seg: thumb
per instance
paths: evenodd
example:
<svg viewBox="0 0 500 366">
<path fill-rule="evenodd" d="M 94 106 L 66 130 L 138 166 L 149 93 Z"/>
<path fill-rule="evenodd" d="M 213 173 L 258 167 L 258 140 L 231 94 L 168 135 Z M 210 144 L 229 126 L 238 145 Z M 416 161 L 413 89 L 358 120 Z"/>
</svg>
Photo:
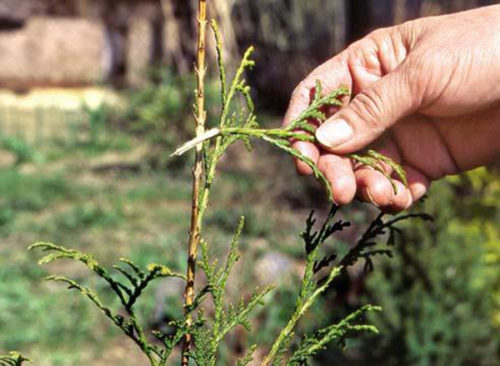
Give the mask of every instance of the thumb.
<svg viewBox="0 0 500 366">
<path fill-rule="evenodd" d="M 344 154 L 354 152 L 364 148 L 378 138 L 383 132 L 405 116 L 410 114 L 418 108 L 418 99 L 412 90 L 410 82 L 404 67 L 400 67 L 386 75 L 355 96 L 352 101 L 320 126 L 316 132 L 316 137 L 319 143 L 328 151 Z"/>
</svg>

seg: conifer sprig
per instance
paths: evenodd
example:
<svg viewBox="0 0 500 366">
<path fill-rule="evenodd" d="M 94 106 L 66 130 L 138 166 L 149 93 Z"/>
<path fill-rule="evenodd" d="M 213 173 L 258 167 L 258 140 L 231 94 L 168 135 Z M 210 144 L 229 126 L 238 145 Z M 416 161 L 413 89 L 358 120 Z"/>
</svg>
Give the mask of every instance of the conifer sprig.
<svg viewBox="0 0 500 366">
<path fill-rule="evenodd" d="M 394 225 L 403 220 L 414 219 L 432 220 L 431 216 L 424 214 L 412 214 L 399 216 L 390 220 L 383 221 L 384 214 L 379 214 L 352 248 L 340 259 L 336 253 L 324 257 L 320 253 L 321 249 L 332 235 L 350 226 L 350 223 L 342 220 L 335 221 L 334 218 L 339 208 L 334 205 L 318 230 L 314 229 L 316 222 L 313 211 L 306 220 L 306 228 L 301 235 L 304 242 L 306 257 L 306 265 L 294 311 L 290 319 L 278 336 L 271 349 L 261 365 L 280 365 L 284 362 L 285 354 L 294 335 L 294 330 L 298 322 L 320 295 L 326 291 L 337 277 L 345 273 L 347 268 L 355 264 L 360 260 L 365 260 L 365 271 L 373 270 L 373 262 L 372 257 L 383 254 L 391 256 L 391 246 L 395 244 L 395 236 L 402 231 Z M 301 365 L 331 342 L 336 341 L 339 345 L 343 345 L 346 338 L 362 331 L 374 333 L 378 333 L 377 329 L 371 325 L 354 323 L 367 311 L 381 311 L 377 306 L 367 305 L 352 313 L 339 322 L 321 329 L 310 336 L 304 336 L 297 349 L 286 363 L 286 365 Z M 389 231 L 389 240 L 385 243 L 387 248 L 375 249 L 381 244 L 379 240 Z M 320 279 L 316 276 L 320 270 L 329 267 L 327 276 Z"/>
<path fill-rule="evenodd" d="M 0 366 L 21 366 L 26 362 L 31 362 L 31 360 L 25 357 L 19 353 L 14 351 L 10 351 L 8 355 L 0 355 Z"/>
<path fill-rule="evenodd" d="M 378 329 L 372 325 L 362 324 L 358 324 L 352 323 L 367 312 L 374 311 L 381 311 L 380 307 L 370 305 L 366 305 L 350 314 L 339 322 L 330 326 L 324 328 L 316 332 L 311 336 L 305 335 L 299 344 L 297 349 L 288 361 L 286 366 L 300 366 L 304 364 L 319 352 L 325 349 L 328 343 L 336 340 L 341 347 L 345 345 L 344 340 L 349 336 L 361 332 L 378 333 Z"/>
<path fill-rule="evenodd" d="M 120 259 L 120 264 L 112 266 L 118 276 L 112 274 L 91 255 L 50 243 L 39 242 L 30 246 L 29 250 L 39 249 L 49 254 L 39 260 L 39 264 L 47 264 L 59 259 L 69 259 L 78 261 L 82 263 L 99 277 L 106 282 L 112 292 L 118 299 L 121 305 L 121 309 L 116 310 L 104 303 L 96 291 L 85 286 L 72 279 L 62 276 L 48 276 L 47 280 L 65 283 L 69 289 L 74 289 L 90 300 L 101 312 L 107 318 L 128 337 L 134 341 L 141 350 L 148 358 L 152 366 L 164 366 L 174 347 L 188 331 L 185 325 L 184 319 L 169 324 L 174 330 L 172 334 L 167 335 L 157 330 L 152 333 L 154 337 L 160 340 L 163 347 L 151 342 L 148 338 L 144 327 L 140 322 L 135 310 L 135 304 L 146 288 L 155 280 L 159 278 L 174 277 L 185 279 L 184 275 L 173 271 L 166 266 L 159 264 L 149 264 L 145 271 L 128 259 Z"/>
<path fill-rule="evenodd" d="M 209 328 L 195 332 L 195 343 L 196 347 L 193 353 L 194 359 L 201 365 L 215 365 L 220 344 L 228 333 L 236 326 L 241 325 L 248 331 L 250 330 L 250 323 L 248 319 L 249 314 L 257 305 L 262 304 L 263 298 L 272 290 L 273 286 L 267 286 L 262 289 L 256 288 L 247 302 L 242 297 L 238 304 L 226 304 L 225 297 L 227 281 L 235 263 L 239 260 L 239 244 L 241 235 L 244 225 L 244 218 L 241 217 L 232 240 L 225 264 L 219 268 L 217 260 L 210 261 L 208 250 L 208 246 L 206 242 L 201 242 L 201 251 L 202 257 L 199 264 L 204 273 L 207 280 L 207 289 L 211 296 L 214 306 L 214 310 L 213 323 L 210 330 Z M 253 345 L 249 349 L 248 353 L 240 362 L 246 365 L 251 357 L 252 349 L 257 346 Z"/>
<path fill-rule="evenodd" d="M 255 63 L 251 58 L 254 48 L 250 46 L 246 51 L 231 83 L 228 89 L 226 71 L 223 60 L 223 50 L 222 39 L 216 22 L 212 19 L 211 27 L 214 34 L 220 83 L 221 109 L 218 126 L 203 132 L 177 149 L 171 156 L 179 156 L 202 143 L 204 148 L 206 183 L 211 184 L 217 162 L 227 148 L 233 143 L 240 140 L 249 148 L 251 147 L 250 138 L 260 139 L 265 141 L 303 162 L 312 169 L 314 175 L 323 185 L 330 200 L 334 200 L 329 182 L 313 161 L 292 147 L 292 141 L 302 141 L 317 142 L 315 136 L 316 126 L 324 122 L 328 117 L 324 112 L 326 107 L 334 106 L 338 107 L 342 106 L 342 98 L 349 95 L 349 89 L 342 85 L 329 93 L 324 93 L 319 79 L 313 91 L 310 105 L 293 121 L 286 127 L 267 129 L 261 128 L 254 113 L 254 105 L 251 95 L 251 90 L 244 78 L 245 71 L 253 67 Z M 391 159 L 373 150 L 369 150 L 364 154 L 348 154 L 350 158 L 359 163 L 370 167 L 382 173 L 390 182 L 397 195 L 397 187 L 393 178 L 386 170 L 384 164 L 390 167 L 401 182 L 407 187 L 406 174 L 402 167 Z M 237 95 L 241 95 L 246 102 L 246 111 L 240 107 L 240 113 L 234 112 Z M 216 139 L 211 147 L 210 140 Z"/>
</svg>

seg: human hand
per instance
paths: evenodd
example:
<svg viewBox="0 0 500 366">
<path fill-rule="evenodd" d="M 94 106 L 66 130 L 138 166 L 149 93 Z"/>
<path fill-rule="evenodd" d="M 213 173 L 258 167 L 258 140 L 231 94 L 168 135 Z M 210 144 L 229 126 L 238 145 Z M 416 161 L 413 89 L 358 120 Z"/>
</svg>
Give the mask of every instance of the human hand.
<svg viewBox="0 0 500 366">
<path fill-rule="evenodd" d="M 351 89 L 351 97 L 340 110 L 331 110 L 331 116 L 316 132 L 317 144 L 299 141 L 292 146 L 313 160 L 331 183 L 334 200 L 339 204 L 349 203 L 355 196 L 372 203 L 386 211 L 402 211 L 424 195 L 432 181 L 491 162 L 500 156 L 500 5 L 443 16 L 418 19 L 398 26 L 377 30 L 317 68 L 295 88 L 283 124 L 287 125 L 309 105 L 311 91 L 319 79 L 326 95 L 342 84 Z M 355 163 L 344 155 L 369 147 L 401 164 L 407 175 L 408 187 L 397 181 L 397 194 L 382 173 Z M 299 174 L 308 175 L 312 173 L 310 167 L 299 161 L 295 161 Z M 391 174 L 389 166 L 384 167 Z"/>
</svg>

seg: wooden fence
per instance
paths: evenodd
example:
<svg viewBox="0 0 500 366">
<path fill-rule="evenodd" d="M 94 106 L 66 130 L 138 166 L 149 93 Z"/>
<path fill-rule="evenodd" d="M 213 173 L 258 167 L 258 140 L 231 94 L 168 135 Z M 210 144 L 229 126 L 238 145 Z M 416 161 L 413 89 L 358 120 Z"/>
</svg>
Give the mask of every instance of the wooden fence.
<svg viewBox="0 0 500 366">
<path fill-rule="evenodd" d="M 88 118 L 86 114 L 82 111 L 66 110 L 55 107 L 37 107 L 30 109 L 1 105 L 0 103 L 0 136 L 15 136 L 33 145 L 38 146 L 50 140 L 67 140 L 73 138 L 82 127 L 86 125 Z"/>
</svg>

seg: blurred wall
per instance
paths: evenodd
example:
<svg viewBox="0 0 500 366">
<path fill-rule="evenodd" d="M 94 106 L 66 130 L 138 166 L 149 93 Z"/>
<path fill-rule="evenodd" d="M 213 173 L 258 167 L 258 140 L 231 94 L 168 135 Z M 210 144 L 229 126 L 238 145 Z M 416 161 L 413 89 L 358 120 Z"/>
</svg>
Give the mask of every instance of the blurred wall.
<svg viewBox="0 0 500 366">
<path fill-rule="evenodd" d="M 0 84 L 7 85 L 20 85 L 24 84 L 33 85 L 66 85 L 91 84 L 98 83 L 107 79 L 111 70 L 111 49 L 106 31 L 101 23 L 84 19 L 37 17 L 30 17 L 22 29 L 0 33 Z"/>
<path fill-rule="evenodd" d="M 0 82 L 67 84 L 112 81 L 119 85 L 137 86 L 147 82 L 146 71 L 152 65 L 159 62 L 182 74 L 191 72 L 194 56 L 196 36 L 196 0 L 0 0 Z M 348 44 L 378 27 L 396 24 L 415 17 L 452 12 L 498 2 L 489 0 L 250 0 L 208 0 L 209 14 L 218 20 L 225 42 L 226 60 L 233 63 L 247 46 L 256 45 L 257 67 L 249 76 L 258 93 L 258 101 L 265 106 L 282 110 L 292 89 L 315 66 L 336 54 Z"/>
<path fill-rule="evenodd" d="M 0 0 L 0 86 L 7 86 L 15 89 L 41 85 L 53 85 L 62 86 L 73 85 L 80 86 L 112 81 L 116 84 L 123 84 L 127 75 L 127 61 L 132 59 L 132 70 L 139 74 L 138 65 L 142 66 L 141 73 L 158 57 L 157 46 L 151 43 L 153 33 L 162 17 L 160 0 Z M 145 31 L 136 31 L 141 19 L 145 25 Z M 132 72 L 131 77 L 132 85 L 141 79 Z M 127 57 L 130 48 L 135 57 Z M 128 37 L 130 27 L 132 35 Z"/>
</svg>

